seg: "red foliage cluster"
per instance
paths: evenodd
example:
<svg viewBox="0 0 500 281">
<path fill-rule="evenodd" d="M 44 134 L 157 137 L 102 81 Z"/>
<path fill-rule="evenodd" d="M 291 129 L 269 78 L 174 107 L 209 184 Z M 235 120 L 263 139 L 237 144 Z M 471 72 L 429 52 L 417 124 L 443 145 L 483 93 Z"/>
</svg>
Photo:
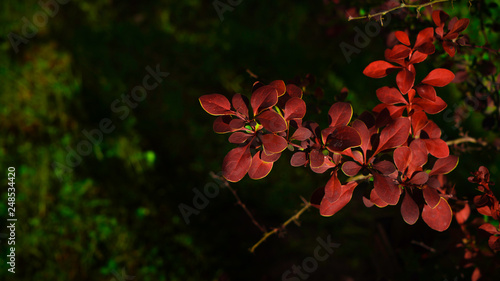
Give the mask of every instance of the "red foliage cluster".
<svg viewBox="0 0 500 281">
<path fill-rule="evenodd" d="M 214 130 L 218 133 L 232 133 L 229 142 L 239 145 L 227 154 L 223 162 L 223 175 L 228 181 L 237 182 L 247 174 L 254 180 L 265 177 L 286 148 L 294 152 L 291 159 L 291 166 L 309 166 L 316 174 L 330 171 L 331 177 L 324 187 L 316 191 L 311 202 L 323 216 L 330 216 L 341 210 L 350 200 L 359 180 L 348 180 L 346 184 L 341 183 L 339 174 L 340 170 L 347 176 L 373 180 L 373 188 L 369 192 L 369 198 L 363 198 L 365 205 L 382 207 L 398 204 L 402 195 L 401 214 L 407 224 L 414 224 L 420 216 L 429 227 L 438 231 L 445 231 L 449 226 L 453 216 L 441 178 L 455 168 L 458 163 L 458 157 L 450 155 L 448 145 L 441 138 L 441 130 L 434 122 L 428 119 L 428 114 L 435 114 L 445 109 L 446 104 L 436 93 L 435 87 L 444 87 L 456 77 L 450 70 L 439 68 L 430 71 L 420 83 L 415 84 L 416 74 L 415 65 L 424 61 L 435 52 L 435 37 L 443 42 L 443 47 L 452 57 L 455 53 L 455 45 L 460 33 L 468 26 L 468 20 L 451 20 L 448 26 L 448 32 L 444 33 L 444 22 L 448 15 L 441 11 L 435 11 L 432 16 L 438 28 L 429 27 L 419 32 L 413 44 L 407 33 L 400 31 L 394 32 L 399 43 L 385 51 L 385 59 L 372 62 L 362 72 L 372 78 L 382 78 L 397 70 L 396 87 L 382 87 L 375 92 L 381 103 L 370 112 L 365 112 L 352 121 L 353 110 L 350 104 L 343 102 L 334 103 L 329 110 L 329 126 L 323 129 L 315 122 L 303 121 L 306 111 L 306 105 L 302 98 L 302 89 L 292 84 L 287 85 L 282 81 L 274 81 L 267 85 L 258 82 L 254 84 L 250 101 L 240 94 L 236 94 L 231 102 L 221 94 L 204 95 L 199 99 L 202 106 L 209 114 L 218 116 L 214 123 Z M 476 200 L 482 204 L 482 212 L 494 212 L 498 219 L 498 200 L 493 202 L 487 188 L 483 187 L 485 194 Z"/>
</svg>

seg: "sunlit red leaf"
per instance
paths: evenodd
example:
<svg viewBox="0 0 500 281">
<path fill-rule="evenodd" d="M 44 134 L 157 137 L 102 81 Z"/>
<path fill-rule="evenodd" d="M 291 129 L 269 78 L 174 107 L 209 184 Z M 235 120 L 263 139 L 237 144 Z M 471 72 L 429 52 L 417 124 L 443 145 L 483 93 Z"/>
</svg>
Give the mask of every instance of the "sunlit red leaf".
<svg viewBox="0 0 500 281">
<path fill-rule="evenodd" d="M 378 98 L 382 103 L 389 104 L 407 104 L 406 100 L 399 91 L 395 88 L 384 86 L 384 87 L 377 89 L 376 94 Z"/>
<path fill-rule="evenodd" d="M 411 124 L 408 118 L 401 117 L 396 119 L 383 129 L 380 135 L 379 145 L 375 154 L 381 151 L 399 146 L 406 142 L 410 131 Z"/>
<path fill-rule="evenodd" d="M 431 101 L 427 99 L 418 98 L 418 97 L 414 99 L 414 104 L 417 105 L 428 114 L 436 114 L 440 112 L 446 108 L 447 104 L 438 96 L 437 95 L 435 101 Z"/>
<path fill-rule="evenodd" d="M 395 165 L 391 162 L 386 160 L 383 160 L 373 164 L 373 168 L 380 172 L 381 174 L 386 175 L 392 174 L 392 173 L 396 171 L 396 169 Z"/>
<path fill-rule="evenodd" d="M 325 186 L 325 198 L 332 202 L 336 201 L 339 199 L 342 192 L 342 187 L 340 182 L 337 176 L 337 172 L 334 172 L 329 180 Z"/>
<path fill-rule="evenodd" d="M 459 33 L 465 30 L 469 24 L 469 19 L 465 18 L 458 20 L 453 26 L 453 28 L 448 32 L 451 33 Z"/>
<path fill-rule="evenodd" d="M 261 179 L 267 176 L 272 169 L 274 163 L 270 162 L 265 162 L 260 159 L 259 154 L 262 152 L 258 152 L 260 153 L 257 153 L 253 156 L 251 165 L 248 171 L 248 174 L 251 179 Z"/>
<path fill-rule="evenodd" d="M 228 99 L 224 96 L 220 94 L 211 94 L 207 95 L 204 95 L 199 98 L 199 101 L 203 109 L 208 113 L 215 116 L 224 115 L 228 115 L 233 113 L 235 112 L 231 110 L 231 105 Z"/>
<path fill-rule="evenodd" d="M 393 154 L 394 162 L 399 172 L 405 173 L 408 166 L 409 166 L 412 159 L 412 153 L 409 147 L 405 146 L 401 146 L 401 147 L 396 148 Z"/>
<path fill-rule="evenodd" d="M 414 47 L 414 49 L 426 54 L 430 54 L 433 53 L 433 50 L 431 51 L 430 47 L 427 46 L 433 41 L 434 29 L 431 27 L 427 28 L 423 29 L 425 30 L 420 31 L 417 37 Z"/>
<path fill-rule="evenodd" d="M 421 167 L 426 163 L 428 159 L 427 154 L 428 154 L 427 149 L 425 143 L 425 141 L 421 139 L 414 139 L 410 144 L 410 148 L 412 152 L 412 160 L 411 164 L 414 166 Z"/>
<path fill-rule="evenodd" d="M 437 87 L 442 87 L 447 85 L 448 84 L 454 79 L 455 75 L 449 70 L 441 68 L 440 68 L 432 70 L 424 79 L 423 79 L 421 83 Z"/>
<path fill-rule="evenodd" d="M 255 116 L 262 111 L 273 106 L 277 104 L 278 98 L 278 93 L 275 87 L 270 86 L 266 85 L 259 88 L 253 92 L 250 101 L 253 111 L 254 116 Z"/>
<path fill-rule="evenodd" d="M 306 113 L 306 106 L 305 102 L 301 99 L 296 97 L 293 98 L 289 99 L 286 103 L 284 110 L 284 117 L 287 121 L 288 120 L 295 118 L 300 118 L 300 119 L 304 117 Z"/>
<path fill-rule="evenodd" d="M 427 149 L 429 153 L 437 158 L 444 158 L 449 156 L 449 148 L 445 141 L 441 139 L 437 138 L 435 139 L 429 139 L 425 140 L 425 142 Z"/>
<path fill-rule="evenodd" d="M 369 77 L 374 78 L 381 78 L 387 76 L 388 73 L 393 70 L 399 68 L 399 67 L 393 65 L 385 61 L 379 60 L 369 64 L 363 71 L 363 74 Z"/>
<path fill-rule="evenodd" d="M 246 146 L 234 148 L 226 155 L 223 161 L 222 170 L 223 175 L 228 181 L 233 182 L 237 182 L 241 180 L 245 175 L 248 171 L 251 165 L 252 157 L 250 151 L 249 145 Z"/>
<path fill-rule="evenodd" d="M 419 209 L 417 205 L 413 199 L 408 192 L 409 191 L 406 191 L 401 205 L 401 214 L 404 220 L 407 224 L 412 225 L 418 220 L 419 216 Z"/>
<path fill-rule="evenodd" d="M 454 57 L 454 56 L 456 52 L 456 48 L 454 43 L 452 42 L 447 41 L 443 41 L 443 45 L 442 43 L 443 49 L 451 56 L 449 57 Z"/>
<path fill-rule="evenodd" d="M 270 162 L 274 163 L 275 162 L 280 158 L 281 154 L 282 153 L 274 153 L 266 154 L 266 151 L 262 151 L 262 153 L 260 155 L 261 160 L 265 162 Z"/>
<path fill-rule="evenodd" d="M 243 115 L 247 117 L 249 117 L 249 115 L 248 106 L 249 102 L 247 97 L 240 94 L 235 94 L 232 99 L 232 104 L 235 110 Z"/>
<path fill-rule="evenodd" d="M 246 121 L 238 118 L 234 118 L 236 119 L 232 119 L 229 123 L 229 125 L 233 130 L 237 130 L 242 128 L 246 125 Z"/>
<path fill-rule="evenodd" d="M 400 42 L 405 45 L 409 46 L 410 44 L 410 40 L 408 36 L 405 32 L 401 31 L 397 31 L 396 30 L 395 35 L 399 42 Z"/>
<path fill-rule="evenodd" d="M 343 125 L 347 125 L 349 122 L 352 116 L 353 112 L 352 107 L 349 103 L 342 102 L 338 102 L 333 104 L 330 108 L 328 113 L 330 118 L 330 127 L 333 127 Z"/>
<path fill-rule="evenodd" d="M 347 126 L 337 126 L 333 133 L 329 135 L 325 144 L 328 149 L 333 152 L 341 152 L 349 148 L 356 147 L 361 144 L 361 139 L 359 134 L 354 128 Z"/>
<path fill-rule="evenodd" d="M 385 207 L 389 204 L 381 199 L 380 198 L 375 190 L 376 189 L 372 189 L 370 193 L 370 201 L 378 207 L 381 208 Z"/>
<path fill-rule="evenodd" d="M 272 132 L 281 132 L 286 130 L 287 128 L 287 123 L 283 117 L 279 114 L 273 111 L 269 110 L 263 112 L 257 116 L 257 120 L 261 123 L 264 128 Z"/>
<path fill-rule="evenodd" d="M 419 63 L 424 61 L 428 56 L 428 55 L 419 51 L 414 51 L 409 62 L 410 65 L 413 64 Z"/>
<path fill-rule="evenodd" d="M 433 168 L 429 174 L 429 176 L 441 174 L 446 174 L 450 172 L 457 166 L 458 162 L 458 157 L 453 155 L 443 158 L 437 159 L 433 167 Z"/>
<path fill-rule="evenodd" d="M 260 138 L 265 151 L 271 153 L 279 153 L 283 151 L 287 147 L 288 143 L 283 137 L 273 134 L 265 134 L 260 137 Z"/>
<path fill-rule="evenodd" d="M 325 159 L 325 157 L 323 153 L 318 149 L 312 149 L 309 155 L 311 163 L 310 162 L 311 167 L 319 167 L 324 163 Z"/>
<path fill-rule="evenodd" d="M 414 136 L 419 136 L 419 132 L 427 125 L 428 119 L 426 114 L 422 111 L 415 111 L 411 118 L 412 127 Z"/>
<path fill-rule="evenodd" d="M 421 185 L 425 184 L 428 180 L 429 179 L 429 175 L 425 172 L 418 172 L 414 174 L 413 174 L 409 182 L 410 184 L 417 185 Z"/>
<path fill-rule="evenodd" d="M 429 137 L 430 138 L 440 138 L 441 136 L 441 130 L 433 121 L 429 120 L 427 124 L 423 129 L 427 134 Z"/>
<path fill-rule="evenodd" d="M 401 69 L 403 70 L 400 70 L 396 77 L 396 82 L 398 87 L 402 94 L 406 94 L 413 86 L 415 79 L 415 74 L 412 72 L 406 69 Z"/>
<path fill-rule="evenodd" d="M 235 144 L 242 144 L 254 136 L 251 134 L 246 133 L 242 132 L 235 132 L 228 138 L 229 142 Z"/>
<path fill-rule="evenodd" d="M 419 96 L 423 98 L 431 101 L 435 101 L 436 99 L 436 93 L 435 89 L 432 86 L 424 84 L 416 87 L 416 90 Z"/>
<path fill-rule="evenodd" d="M 480 226 L 479 229 L 483 230 L 491 234 L 500 234 L 500 232 L 496 227 L 489 223 L 485 223 Z"/>
<path fill-rule="evenodd" d="M 390 49 L 385 50 L 385 58 L 389 61 L 398 63 L 401 60 L 408 58 L 411 51 L 411 47 L 410 49 L 409 47 L 399 44 Z"/>
<path fill-rule="evenodd" d="M 320 214 L 323 216 L 332 216 L 340 210 L 346 205 L 348 204 L 352 197 L 353 192 L 358 183 L 353 181 L 346 184 L 347 185 L 342 185 L 342 190 L 339 199 L 333 202 L 331 201 L 325 196 L 321 202 L 320 207 Z"/>
<path fill-rule="evenodd" d="M 348 176 L 354 176 L 358 174 L 362 167 L 360 165 L 353 161 L 346 161 L 342 166 L 342 171 Z"/>
<path fill-rule="evenodd" d="M 352 124 L 352 127 L 357 130 L 361 138 L 361 148 L 365 154 L 370 147 L 370 139 L 371 135 L 366 125 L 363 121 L 359 120 L 355 120 Z"/>
<path fill-rule="evenodd" d="M 269 86 L 276 88 L 278 95 L 278 97 L 284 95 L 286 91 L 286 87 L 284 81 L 280 80 L 276 80 L 269 83 Z"/>
<path fill-rule="evenodd" d="M 311 131 L 308 129 L 304 127 L 299 127 L 294 133 L 291 137 L 291 139 L 301 141 L 303 141 L 310 138 L 312 135 Z"/>
<path fill-rule="evenodd" d="M 395 205 L 398 203 L 400 195 L 400 189 L 396 183 L 390 178 L 386 176 L 381 175 L 377 173 L 374 173 L 374 189 L 381 200 L 385 202 L 390 205 Z"/>
<path fill-rule="evenodd" d="M 424 205 L 422 213 L 422 218 L 427 225 L 434 230 L 442 232 L 448 228 L 451 222 L 452 218 L 452 211 L 448 203 L 445 199 L 441 198 L 439 202 L 434 208 L 429 207 L 428 205 Z"/>
<path fill-rule="evenodd" d="M 295 167 L 304 166 L 307 162 L 307 157 L 305 152 L 301 151 L 300 151 L 293 154 L 290 161 L 291 166 Z"/>
<path fill-rule="evenodd" d="M 434 10 L 432 14 L 432 18 L 434 22 L 437 26 L 440 26 L 445 23 L 445 22 L 449 17 L 449 15 L 445 12 L 441 10 Z"/>
<path fill-rule="evenodd" d="M 311 166 L 311 170 L 316 173 L 321 174 L 332 168 L 336 168 L 336 164 L 331 161 L 329 157 L 325 156 L 324 159 L 325 160 L 321 166 L 317 167 L 315 167 Z"/>
</svg>

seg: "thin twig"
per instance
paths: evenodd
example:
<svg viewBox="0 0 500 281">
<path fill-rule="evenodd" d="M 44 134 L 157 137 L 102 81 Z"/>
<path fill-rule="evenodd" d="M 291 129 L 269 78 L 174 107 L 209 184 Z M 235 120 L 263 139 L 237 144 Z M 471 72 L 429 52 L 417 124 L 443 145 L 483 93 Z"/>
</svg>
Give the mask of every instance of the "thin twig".
<svg viewBox="0 0 500 281">
<path fill-rule="evenodd" d="M 437 251 L 433 248 L 427 245 L 422 242 L 416 241 L 417 240 L 412 240 L 411 243 L 417 245 L 418 245 L 428 250 L 433 253 Z"/>
<path fill-rule="evenodd" d="M 389 13 L 396 10 L 404 8 L 416 8 L 417 12 L 417 15 L 420 15 L 420 9 L 424 8 L 424 7 L 443 2 L 448 2 L 451 0 L 434 0 L 434 1 L 423 4 L 418 5 L 416 4 L 405 4 L 403 1 L 400 6 L 394 7 L 388 10 L 380 12 L 374 14 L 370 14 L 363 16 L 355 17 L 349 16 L 348 21 L 354 20 L 365 19 L 370 19 L 374 17 L 380 16 L 380 20 L 382 24 L 382 17 L 388 13 Z"/>
<path fill-rule="evenodd" d="M 219 176 L 212 172 L 210 172 L 211 177 L 215 179 L 221 180 L 224 186 L 230 190 L 237 201 L 236 203 L 242 207 L 242 208 L 249 217 L 253 223 L 255 225 L 259 228 L 261 232 L 265 233 L 266 231 L 265 227 L 264 227 L 257 222 L 253 215 L 248 209 L 244 203 L 241 200 L 234 189 L 231 187 L 226 179 L 220 176 Z"/>
<path fill-rule="evenodd" d="M 475 139 L 471 137 L 466 136 L 458 139 L 447 141 L 446 143 L 448 146 L 455 145 L 463 143 L 477 143 L 482 145 L 486 145 L 484 143 Z"/>
<path fill-rule="evenodd" d="M 270 236 L 276 233 L 281 230 L 285 229 L 287 225 L 294 221 L 298 220 L 301 214 L 307 210 L 311 205 L 310 202 L 305 201 L 305 199 L 301 199 L 306 202 L 305 203 L 304 207 L 286 221 L 279 227 L 273 229 L 265 233 L 261 239 L 248 250 L 252 253 L 254 253 L 255 249 L 262 243 Z"/>
</svg>

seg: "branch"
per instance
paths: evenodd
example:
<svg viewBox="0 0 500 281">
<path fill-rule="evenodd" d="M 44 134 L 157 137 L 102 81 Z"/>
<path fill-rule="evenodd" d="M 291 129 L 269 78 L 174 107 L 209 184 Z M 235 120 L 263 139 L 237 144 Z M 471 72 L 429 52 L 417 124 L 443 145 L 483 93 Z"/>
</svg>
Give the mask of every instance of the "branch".
<svg viewBox="0 0 500 281">
<path fill-rule="evenodd" d="M 466 136 L 461 138 L 449 141 L 446 142 L 446 143 L 448 146 L 455 145 L 463 143 L 475 143 L 485 146 L 483 145 L 487 145 L 485 143 L 479 140 L 477 140 L 471 137 Z"/>
<path fill-rule="evenodd" d="M 403 2 L 398 6 L 392 8 L 388 10 L 380 12 L 373 14 L 369 14 L 365 16 L 354 17 L 350 16 L 349 15 L 348 21 L 354 20 L 365 19 L 370 19 L 374 17 L 380 16 L 380 20 L 383 27 L 383 24 L 382 17 L 388 13 L 389 13 L 396 10 L 404 8 L 416 8 L 417 12 L 417 18 L 420 14 L 420 9 L 424 8 L 424 7 L 443 2 L 448 2 L 451 0 L 434 0 L 434 1 L 423 4 L 418 5 L 416 4 L 406 4 Z"/>
<path fill-rule="evenodd" d="M 276 233 L 281 230 L 285 229 L 287 225 L 294 221 L 298 220 L 301 214 L 307 210 L 311 205 L 310 202 L 309 202 L 302 198 L 305 204 L 304 207 L 286 221 L 279 227 L 273 229 L 265 233 L 261 239 L 249 249 L 250 253 L 254 253 L 255 249 L 270 236 Z"/>
<path fill-rule="evenodd" d="M 254 225 L 256 225 L 264 234 L 266 231 L 266 229 L 256 221 L 252 214 L 241 200 L 234 189 L 231 187 L 226 179 L 220 176 L 219 176 L 212 172 L 210 172 L 211 177 L 215 179 L 221 180 L 224 186 L 228 188 L 232 193 L 236 199 L 237 200 L 237 204 L 241 206 L 245 212 L 250 218 Z"/>
</svg>

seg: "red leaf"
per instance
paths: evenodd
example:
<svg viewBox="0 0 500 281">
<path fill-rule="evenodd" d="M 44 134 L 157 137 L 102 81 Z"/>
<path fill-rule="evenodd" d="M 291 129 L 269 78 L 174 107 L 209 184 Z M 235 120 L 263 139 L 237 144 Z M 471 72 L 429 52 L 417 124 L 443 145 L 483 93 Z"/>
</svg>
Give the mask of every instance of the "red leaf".
<svg viewBox="0 0 500 281">
<path fill-rule="evenodd" d="M 429 120 L 427 124 L 423 129 L 427 134 L 429 137 L 430 138 L 440 138 L 441 136 L 441 130 L 433 121 Z"/>
<path fill-rule="evenodd" d="M 346 175 L 351 177 L 357 175 L 361 169 L 362 168 L 360 165 L 353 161 L 346 161 L 342 166 L 342 170 Z"/>
<path fill-rule="evenodd" d="M 361 138 L 358 132 L 354 128 L 346 126 L 339 126 L 334 128 L 336 129 L 329 135 L 325 144 L 328 150 L 335 152 L 341 152 L 349 148 L 356 147 L 361 144 Z"/>
<path fill-rule="evenodd" d="M 374 155 L 381 151 L 399 146 L 406 142 L 409 134 L 411 125 L 409 119 L 404 117 L 396 119 L 383 129 L 380 135 L 379 145 Z"/>
<path fill-rule="evenodd" d="M 437 231 L 441 232 L 447 229 L 451 223 L 452 217 L 452 211 L 448 203 L 445 199 L 441 198 L 439 202 L 434 208 L 429 207 L 428 205 L 424 205 L 422 213 L 422 218 L 427 225 L 431 228 Z"/>
<path fill-rule="evenodd" d="M 393 154 L 394 162 L 397 168 L 401 173 L 405 174 L 407 168 L 410 164 L 410 162 L 412 159 L 412 153 L 409 147 L 405 146 L 401 146 L 401 147 L 396 148 Z"/>
<path fill-rule="evenodd" d="M 500 250 L 500 236 L 490 236 L 488 243 L 491 249 L 494 249 L 492 250 L 496 251 Z"/>
<path fill-rule="evenodd" d="M 225 157 L 223 161 L 222 170 L 224 178 L 231 182 L 237 182 L 241 180 L 245 175 L 248 171 L 251 165 L 252 157 L 250 151 L 249 144 L 242 147 L 238 147 L 231 150 Z"/>
<path fill-rule="evenodd" d="M 260 154 L 260 156 L 261 160 L 265 162 L 270 162 L 274 163 L 275 162 L 280 158 L 281 154 L 282 153 L 276 153 L 266 154 L 266 151 L 262 151 L 264 152 Z"/>
<path fill-rule="evenodd" d="M 419 98 L 415 98 L 413 103 L 418 106 L 427 113 L 430 114 L 436 114 L 440 112 L 446 108 L 447 104 L 438 96 L 436 96 L 436 100 L 435 101 L 431 101 L 426 99 Z"/>
<path fill-rule="evenodd" d="M 370 147 L 370 139 L 371 135 L 366 125 L 363 121 L 359 120 L 355 120 L 352 124 L 352 127 L 357 130 L 361 138 L 361 148 L 365 154 Z"/>
<path fill-rule="evenodd" d="M 452 29 L 448 32 L 451 33 L 459 33 L 465 30 L 469 24 L 469 19 L 466 18 L 458 20 L 455 24 L 454 24 Z"/>
<path fill-rule="evenodd" d="M 427 54 L 417 51 L 415 51 L 411 56 L 411 60 L 407 63 L 411 65 L 414 64 L 419 63 L 424 61 L 428 56 Z"/>
<path fill-rule="evenodd" d="M 436 26 L 440 26 L 445 23 L 445 22 L 449 17 L 449 15 L 445 12 L 441 10 L 434 10 L 432 14 L 432 18 Z"/>
<path fill-rule="evenodd" d="M 251 179 L 261 179 L 267 176 L 271 170 L 273 166 L 273 162 L 265 162 L 261 160 L 260 156 L 259 155 L 263 152 L 258 152 L 253 156 L 251 165 L 248 171 L 248 174 Z"/>
<path fill-rule="evenodd" d="M 288 142 L 282 137 L 274 134 L 265 134 L 260 137 L 260 138 L 265 151 L 273 154 L 282 152 L 288 146 Z"/>
<path fill-rule="evenodd" d="M 500 232 L 496 227 L 489 223 L 485 223 L 480 226 L 479 229 L 483 230 L 491 234 L 500 234 Z"/>
<path fill-rule="evenodd" d="M 276 88 L 278 95 L 278 97 L 284 95 L 286 91 L 286 87 L 284 81 L 282 80 L 276 80 L 269 83 L 269 86 Z"/>
<path fill-rule="evenodd" d="M 410 184 L 417 185 L 423 185 L 428 181 L 429 177 L 429 175 L 425 172 L 421 171 L 423 172 L 418 172 L 412 175 L 411 179 L 409 182 Z"/>
<path fill-rule="evenodd" d="M 424 79 L 423 79 L 421 83 L 433 86 L 440 87 L 446 86 L 448 84 L 454 79 L 455 75 L 449 70 L 441 68 L 440 68 L 432 70 Z"/>
<path fill-rule="evenodd" d="M 302 90 L 297 86 L 293 84 L 290 84 L 286 85 L 286 91 L 290 97 L 296 97 L 301 98 L 303 94 Z"/>
<path fill-rule="evenodd" d="M 424 84 L 416 87 L 416 90 L 420 97 L 431 101 L 435 101 L 436 99 L 436 93 L 435 89 L 432 86 Z"/>
<path fill-rule="evenodd" d="M 233 128 L 229 125 L 232 120 L 233 120 L 230 116 L 226 115 L 222 116 L 217 117 L 213 124 L 213 129 L 215 132 L 220 134 L 225 133 L 232 132 L 233 130 Z"/>
<path fill-rule="evenodd" d="M 409 46 L 410 44 L 410 40 L 408 36 L 405 32 L 401 31 L 397 31 L 396 30 L 395 35 L 399 42 L 400 42 L 405 45 Z"/>
<path fill-rule="evenodd" d="M 427 125 L 428 121 L 427 115 L 422 111 L 417 111 L 411 116 L 411 120 L 413 131 L 414 137 L 419 136 L 419 132 Z"/>
<path fill-rule="evenodd" d="M 397 89 L 390 87 L 384 86 L 384 87 L 377 89 L 376 94 L 378 98 L 382 103 L 389 104 L 397 104 L 401 103 L 403 104 L 407 104 L 407 101 Z"/>
<path fill-rule="evenodd" d="M 312 167 L 319 167 L 324 164 L 325 158 L 325 157 L 322 152 L 318 149 L 312 149 L 309 155 L 311 163 L 310 161 L 311 168 Z"/>
<path fill-rule="evenodd" d="M 425 142 L 427 149 L 429 153 L 437 158 L 444 158 L 449 156 L 449 148 L 445 141 L 441 139 L 437 138 L 435 139 L 426 139 Z"/>
<path fill-rule="evenodd" d="M 422 192 L 424 196 L 425 203 L 431 207 L 431 209 L 434 209 L 437 205 L 440 202 L 438 201 L 442 198 L 439 196 L 439 194 L 435 188 L 428 186 L 424 188 L 422 188 Z"/>
<path fill-rule="evenodd" d="M 293 154 L 290 161 L 291 166 L 295 167 L 304 166 L 307 162 L 306 153 L 302 151 L 300 151 Z"/>
<path fill-rule="evenodd" d="M 469 204 L 466 201 L 464 208 L 461 210 L 455 213 L 455 217 L 458 223 L 460 224 L 464 224 L 470 215 L 471 211 Z"/>
<path fill-rule="evenodd" d="M 335 171 L 325 186 L 325 198 L 332 202 L 334 202 L 338 200 L 339 199 L 342 192 L 342 187 Z"/>
<path fill-rule="evenodd" d="M 291 139 L 301 141 L 303 141 L 310 138 L 312 136 L 312 132 L 308 129 L 304 127 L 299 127 L 294 133 L 291 137 Z"/>
<path fill-rule="evenodd" d="M 254 116 L 255 116 L 262 111 L 276 105 L 278 98 L 278 93 L 275 87 L 270 86 L 266 85 L 258 88 L 253 93 L 250 101 L 253 111 Z"/>
<path fill-rule="evenodd" d="M 332 216 L 340 210 L 346 205 L 348 204 L 352 197 L 353 192 L 358 183 L 353 181 L 346 184 L 347 185 L 342 185 L 342 189 L 341 194 L 338 200 L 332 202 L 325 196 L 322 200 L 320 206 L 320 214 L 323 216 Z"/>
<path fill-rule="evenodd" d="M 424 53 L 428 54 L 432 53 L 428 47 L 425 46 L 427 45 L 433 41 L 434 30 L 431 26 L 419 32 L 414 47 L 414 49 Z"/>
<path fill-rule="evenodd" d="M 479 267 L 476 267 L 473 272 L 471 277 L 471 281 L 478 281 L 482 276 L 481 272 L 480 271 Z"/>
<path fill-rule="evenodd" d="M 235 110 L 243 115 L 247 117 L 249 117 L 248 106 L 248 98 L 239 94 L 235 94 L 232 99 L 232 104 Z"/>
<path fill-rule="evenodd" d="M 272 132 L 281 132 L 286 130 L 287 128 L 287 123 L 283 117 L 279 114 L 273 111 L 269 110 L 267 110 L 258 115 L 257 120 L 261 123 L 264 128 Z"/>
<path fill-rule="evenodd" d="M 302 99 L 295 97 L 288 100 L 285 105 L 284 112 L 284 117 L 287 121 L 288 120 L 296 118 L 300 118 L 300 119 L 304 117 L 306 112 L 306 105 L 305 103 Z"/>
<path fill-rule="evenodd" d="M 410 148 L 412 152 L 412 160 L 411 162 L 412 166 L 418 167 L 422 167 L 427 161 L 428 160 L 427 155 L 427 149 L 425 143 L 425 141 L 421 139 L 414 139 L 410 144 Z"/>
<path fill-rule="evenodd" d="M 446 174 L 450 172 L 457 166 L 458 162 L 458 157 L 453 155 L 447 156 L 449 157 L 443 158 L 437 159 L 437 160 L 434 165 L 433 168 L 429 174 L 429 176 L 442 174 Z"/>
<path fill-rule="evenodd" d="M 364 70 L 363 73 L 365 75 L 372 78 L 381 78 L 387 76 L 387 74 L 391 71 L 400 67 L 395 66 L 385 61 L 379 60 L 369 64 Z"/>
<path fill-rule="evenodd" d="M 413 86 L 415 79 L 415 74 L 407 69 L 403 69 L 397 74 L 396 79 L 397 85 L 402 94 L 406 94 Z"/>
<path fill-rule="evenodd" d="M 408 192 L 406 190 L 401 207 L 401 214 L 404 220 L 407 224 L 412 225 L 418 220 L 419 216 L 419 209 L 417 205 L 413 199 Z"/>
<path fill-rule="evenodd" d="M 227 115 L 232 114 L 235 112 L 231 110 L 231 105 L 228 99 L 224 96 L 220 94 L 211 94 L 207 95 L 204 95 L 199 98 L 199 101 L 203 109 L 208 113 L 215 116 L 222 115 Z"/>
<path fill-rule="evenodd" d="M 234 132 L 229 138 L 229 142 L 235 144 L 242 144 L 254 136 L 251 134 L 246 133 L 242 132 Z"/>
<path fill-rule="evenodd" d="M 234 118 L 236 119 L 232 119 L 229 123 L 229 126 L 234 130 L 238 130 L 242 128 L 246 125 L 246 121 L 239 118 Z"/>
<path fill-rule="evenodd" d="M 394 49 L 387 49 L 384 54 L 386 59 L 389 61 L 397 63 L 404 59 L 408 58 L 411 52 L 411 48 L 408 47 L 400 44 L 397 45 L 392 48 Z"/>
<path fill-rule="evenodd" d="M 401 191 L 397 184 L 390 178 L 386 176 L 381 175 L 377 173 L 374 173 L 374 189 L 378 196 L 385 202 L 390 205 L 395 205 L 398 203 Z"/>
<path fill-rule="evenodd" d="M 372 189 L 370 193 L 370 201 L 378 207 L 381 208 L 385 207 L 389 204 L 387 203 L 381 199 L 380 198 L 376 192 L 375 189 Z"/>
<path fill-rule="evenodd" d="M 383 160 L 373 164 L 373 168 L 380 172 L 381 174 L 386 175 L 392 174 L 392 173 L 396 171 L 396 168 L 392 162 L 385 160 Z"/>
<path fill-rule="evenodd" d="M 353 112 L 352 107 L 349 103 L 342 102 L 338 102 L 333 104 L 330 108 L 328 113 L 330 118 L 330 127 L 341 126 L 339 125 L 344 125 L 344 126 L 348 124 L 352 116 Z"/>
<path fill-rule="evenodd" d="M 442 43 L 443 49 L 451 56 L 449 57 L 454 57 L 456 50 L 455 43 L 447 41 L 443 41 L 443 45 Z"/>
</svg>

